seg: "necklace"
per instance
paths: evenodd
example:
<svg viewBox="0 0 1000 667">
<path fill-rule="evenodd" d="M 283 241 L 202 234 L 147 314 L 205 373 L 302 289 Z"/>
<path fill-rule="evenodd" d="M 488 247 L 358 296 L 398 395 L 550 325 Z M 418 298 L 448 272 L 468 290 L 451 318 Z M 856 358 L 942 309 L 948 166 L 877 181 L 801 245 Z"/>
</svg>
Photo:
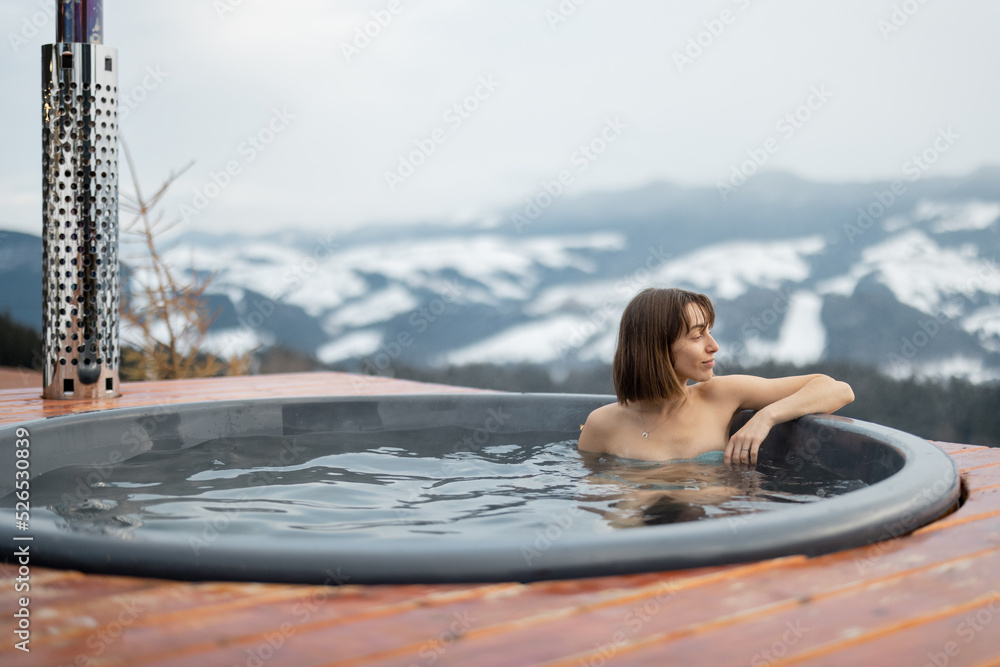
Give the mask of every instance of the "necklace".
<svg viewBox="0 0 1000 667">
<path fill-rule="evenodd" d="M 643 430 L 642 434 L 641 434 L 644 439 L 648 439 L 649 433 L 659 427 L 663 422 L 657 425 L 653 429 L 645 430 L 641 403 L 639 409 L 639 418 L 641 426 Z"/>
</svg>

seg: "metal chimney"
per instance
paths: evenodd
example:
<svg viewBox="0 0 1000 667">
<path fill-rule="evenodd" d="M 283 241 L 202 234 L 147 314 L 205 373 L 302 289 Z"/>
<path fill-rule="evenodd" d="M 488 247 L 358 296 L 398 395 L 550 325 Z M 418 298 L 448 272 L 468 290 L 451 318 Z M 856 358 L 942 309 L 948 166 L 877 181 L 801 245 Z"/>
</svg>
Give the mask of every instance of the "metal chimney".
<svg viewBox="0 0 1000 667">
<path fill-rule="evenodd" d="M 117 50 L 102 44 L 103 21 L 102 0 L 57 0 L 57 43 L 42 46 L 43 194 L 43 313 L 44 397 L 51 399 L 88 399 L 119 397 L 119 315 Z"/>
</svg>

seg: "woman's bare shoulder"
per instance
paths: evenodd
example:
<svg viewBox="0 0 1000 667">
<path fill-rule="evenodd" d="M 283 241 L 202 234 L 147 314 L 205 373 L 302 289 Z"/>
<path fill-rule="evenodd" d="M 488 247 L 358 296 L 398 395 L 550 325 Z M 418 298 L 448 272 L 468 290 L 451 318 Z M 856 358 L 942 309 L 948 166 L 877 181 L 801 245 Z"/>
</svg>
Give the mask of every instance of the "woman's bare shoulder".
<svg viewBox="0 0 1000 667">
<path fill-rule="evenodd" d="M 711 404 L 727 411 L 735 411 L 738 407 L 746 390 L 746 379 L 750 376 L 738 375 L 730 375 L 726 376 L 717 376 L 693 386 L 692 389 L 699 394 L 701 398 Z"/>
<path fill-rule="evenodd" d="M 606 452 L 606 446 L 625 412 L 625 408 L 616 402 L 597 408 L 591 412 L 581 430 L 578 446 L 580 450 L 602 453 Z"/>
<path fill-rule="evenodd" d="M 625 407 L 617 403 L 612 403 L 600 407 L 592 411 L 588 417 L 585 425 L 585 429 L 593 428 L 599 430 L 613 427 L 623 416 L 626 411 Z"/>
<path fill-rule="evenodd" d="M 712 399 L 716 399 L 733 391 L 733 376 L 716 376 L 706 381 L 695 384 L 689 387 L 690 390 L 705 398 Z"/>
<path fill-rule="evenodd" d="M 761 380 L 761 378 L 747 375 L 735 374 L 714 377 L 707 381 L 695 385 L 705 396 L 709 396 L 715 398 L 726 396 L 742 395 L 756 386 Z"/>
<path fill-rule="evenodd" d="M 811 381 L 825 376 L 818 374 L 812 374 L 774 378 L 765 378 L 756 376 L 735 374 L 727 376 L 716 377 L 704 383 L 706 392 L 717 402 L 725 402 L 736 401 L 741 408 L 758 410 L 770 404 L 794 394 Z"/>
</svg>

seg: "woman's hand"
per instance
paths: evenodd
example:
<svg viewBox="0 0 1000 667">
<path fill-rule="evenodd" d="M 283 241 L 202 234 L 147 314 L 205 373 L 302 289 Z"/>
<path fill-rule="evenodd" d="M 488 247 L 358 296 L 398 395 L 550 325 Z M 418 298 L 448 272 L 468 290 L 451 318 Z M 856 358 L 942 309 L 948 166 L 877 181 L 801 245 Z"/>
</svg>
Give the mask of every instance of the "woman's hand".
<svg viewBox="0 0 1000 667">
<path fill-rule="evenodd" d="M 725 376 L 714 379 L 716 389 L 724 399 L 731 400 L 734 405 L 734 412 L 745 409 L 758 411 L 744 426 L 730 438 L 725 451 L 725 461 L 755 464 L 759 447 L 773 426 L 809 414 L 819 414 L 832 413 L 854 400 L 854 394 L 849 385 L 821 374 L 814 374 L 772 379 L 766 379 L 742 375 Z"/>
<path fill-rule="evenodd" d="M 775 423 L 764 409 L 752 416 L 742 428 L 732 435 L 727 444 L 724 455 L 724 459 L 726 463 L 756 464 L 759 448 Z"/>
</svg>

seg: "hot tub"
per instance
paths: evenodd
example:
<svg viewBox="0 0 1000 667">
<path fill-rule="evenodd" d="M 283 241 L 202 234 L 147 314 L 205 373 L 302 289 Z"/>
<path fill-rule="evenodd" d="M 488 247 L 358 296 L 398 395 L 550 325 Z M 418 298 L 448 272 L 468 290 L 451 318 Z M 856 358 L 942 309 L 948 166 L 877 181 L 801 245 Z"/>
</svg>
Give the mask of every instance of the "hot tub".
<svg viewBox="0 0 1000 667">
<path fill-rule="evenodd" d="M 807 463 L 837 477 L 863 481 L 866 486 L 834 497 L 727 520 L 713 519 L 584 534 L 564 530 L 566 522 L 556 510 L 530 535 L 502 529 L 466 535 L 443 531 L 410 534 L 403 538 L 305 530 L 278 535 L 232 530 L 239 517 L 227 518 L 210 531 L 103 534 L 77 528 L 51 507 L 31 506 L 29 526 L 19 528 L 11 515 L 4 525 L 7 562 L 14 562 L 15 548 L 30 543 L 33 564 L 88 572 L 192 580 L 226 580 L 295 583 L 371 583 L 515 581 L 583 577 L 686 568 L 750 561 L 794 554 L 817 555 L 903 535 L 951 511 L 959 501 L 960 481 L 951 459 L 927 441 L 893 429 L 835 416 L 808 416 L 774 428 L 761 449 L 760 464 L 794 471 Z M 522 447 L 571 446 L 590 410 L 615 400 L 612 396 L 488 393 L 225 401 L 108 410 L 40 420 L 0 429 L 1 493 L 9 515 L 15 511 L 14 470 L 26 469 L 33 489 L 70 466 L 91 466 L 64 484 L 65 493 L 85 499 L 87 491 L 71 487 L 92 475 L 94 484 L 141 456 L 174 456 L 179 463 L 194 457 L 195 447 L 213 439 L 260 438 L 274 442 L 318 433 L 329 437 L 333 449 L 338 441 L 386 443 L 406 456 L 435 457 L 454 462 L 456 454 L 504 447 L 507 442 Z M 423 433 L 447 428 L 448 437 L 424 438 Z M 30 457 L 16 454 L 27 438 Z M 565 514 L 576 511 L 570 501 Z"/>
</svg>

